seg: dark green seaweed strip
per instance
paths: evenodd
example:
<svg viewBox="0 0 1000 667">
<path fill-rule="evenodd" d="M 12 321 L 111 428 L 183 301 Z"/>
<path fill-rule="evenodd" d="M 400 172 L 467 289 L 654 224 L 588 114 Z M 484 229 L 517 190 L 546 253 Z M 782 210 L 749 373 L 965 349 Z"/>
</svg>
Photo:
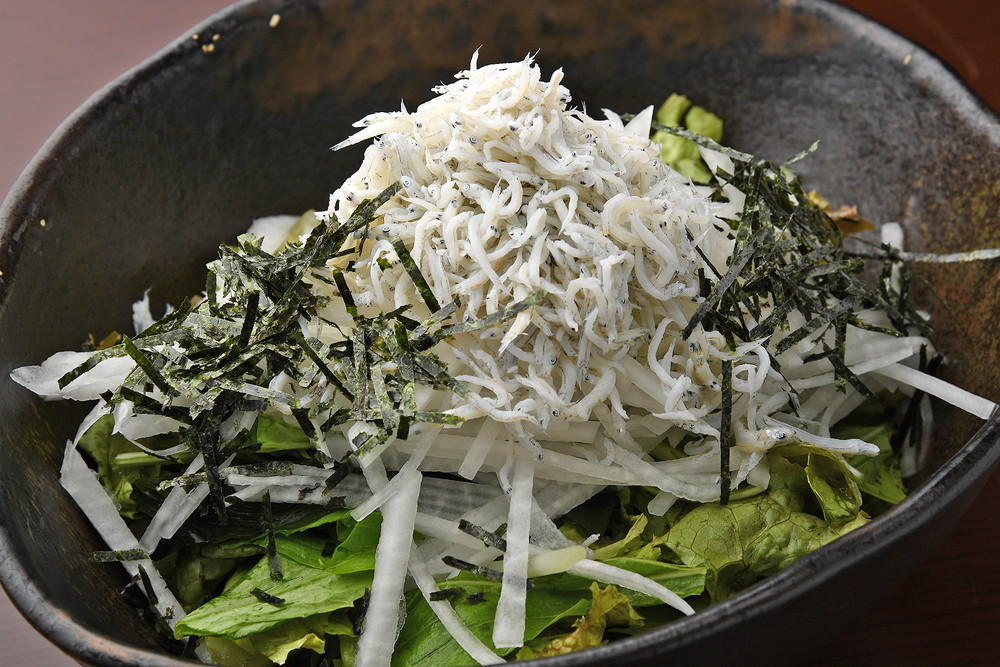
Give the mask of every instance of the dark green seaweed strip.
<svg viewBox="0 0 1000 667">
<path fill-rule="evenodd" d="M 850 313 L 855 306 L 854 300 L 846 297 L 840 304 L 822 312 L 805 324 L 795 330 L 779 342 L 776 349 L 779 354 L 784 352 L 822 327 L 833 322 L 842 315 Z"/>
<path fill-rule="evenodd" d="M 345 278 L 343 272 L 339 271 L 333 272 L 333 280 L 345 305 L 346 310 L 352 318 L 358 317 L 358 310 L 352 294 L 348 286 Z"/>
<path fill-rule="evenodd" d="M 751 162 L 755 159 L 752 155 L 724 146 L 709 138 L 681 127 L 667 126 L 661 124 L 654 121 L 651 124 L 651 131 L 662 131 L 680 137 L 687 139 L 698 145 L 723 154 L 737 161 Z M 626 123 L 634 117 L 634 115 L 624 114 L 620 117 Z"/>
<path fill-rule="evenodd" d="M 441 328 L 434 338 L 441 340 L 460 334 L 484 329 L 498 324 L 543 301 L 547 294 L 542 290 L 537 290 L 518 302 L 478 319 L 472 319 Z"/>
<path fill-rule="evenodd" d="M 250 341 L 257 316 L 260 296 L 260 292 L 252 292 L 247 296 L 243 323 L 237 344 L 238 348 L 246 348 Z"/>
<path fill-rule="evenodd" d="M 722 362 L 721 375 L 722 373 L 721 383 L 722 399 L 720 421 L 720 504 L 725 505 L 729 502 L 731 477 L 730 464 L 730 451 L 732 444 L 732 361 L 728 359 Z"/>
<path fill-rule="evenodd" d="M 253 596 L 262 602 L 275 606 L 280 606 L 285 603 L 285 599 L 268 593 L 259 588 L 255 588 L 250 591 Z"/>
<path fill-rule="evenodd" d="M 176 388 L 171 385 L 155 366 L 151 360 L 136 347 L 131 338 L 127 336 L 123 336 L 122 341 L 123 348 L 127 355 L 132 358 L 150 381 L 167 396 L 175 396 L 179 393 Z"/>
<path fill-rule="evenodd" d="M 450 556 L 443 556 L 442 561 L 448 566 L 459 570 L 466 571 L 486 579 L 499 582 L 503 580 L 503 573 L 493 569 L 478 565 Z"/>
<path fill-rule="evenodd" d="M 462 589 L 455 587 L 450 587 L 431 592 L 429 596 L 430 601 L 447 601 L 465 594 Z"/>
<path fill-rule="evenodd" d="M 353 400 L 354 396 L 332 370 L 330 367 L 320 356 L 304 337 L 300 331 L 295 331 L 292 335 L 299 347 L 318 367 L 326 379 L 332 384 L 349 400 Z"/>
<path fill-rule="evenodd" d="M 140 564 L 138 566 L 138 574 L 141 581 L 147 598 L 151 606 L 155 608 L 158 603 L 158 598 L 153 587 L 148 574 L 144 566 Z"/>
<path fill-rule="evenodd" d="M 270 578 L 273 580 L 281 580 L 284 576 L 278 560 L 275 539 L 274 523 L 269 493 L 265 492 L 262 501 L 262 507 L 261 526 L 264 532 L 266 540 L 265 550 L 270 570 Z"/>
<path fill-rule="evenodd" d="M 395 236 L 391 242 L 401 263 L 413 282 L 419 294 L 432 313 L 439 310 L 440 306 L 430 287 L 405 245 L 401 238 Z"/>
<path fill-rule="evenodd" d="M 502 536 L 485 529 L 462 518 L 459 522 L 459 530 L 468 534 L 483 542 L 486 546 L 495 548 L 506 553 L 507 547 L 506 541 Z"/>
<path fill-rule="evenodd" d="M 400 412 L 405 418 L 413 415 L 416 409 L 414 363 L 406 330 L 403 324 L 397 321 L 394 325 L 394 336 L 388 340 L 390 351 L 396 358 L 400 377 L 403 382 L 400 392 Z"/>
<path fill-rule="evenodd" d="M 385 382 L 385 378 L 380 363 L 371 364 L 370 368 L 372 387 L 372 395 L 376 403 L 381 414 L 382 428 L 388 432 L 395 432 L 398 426 L 398 414 L 388 393 Z"/>
<path fill-rule="evenodd" d="M 100 563 L 134 561 L 143 560 L 149 557 L 145 550 L 140 548 L 132 549 L 108 551 L 96 551 L 92 552 L 88 559 L 89 562 Z"/>
<path fill-rule="evenodd" d="M 693 332 L 694 328 L 698 325 L 708 312 L 715 308 L 726 293 L 736 282 L 742 270 L 750 260 L 757 244 L 751 240 L 740 247 L 742 239 L 746 239 L 746 233 L 741 233 L 737 240 L 737 245 L 740 249 L 730 266 L 725 276 L 713 285 L 711 293 L 699 306 L 687 324 L 682 334 L 683 339 L 689 338 Z"/>
<path fill-rule="evenodd" d="M 57 382 L 58 389 L 62 389 L 79 377 L 93 368 L 102 361 L 111 358 L 122 356 L 123 347 L 120 343 L 116 345 L 96 352 L 78 366 L 61 376 Z"/>
</svg>

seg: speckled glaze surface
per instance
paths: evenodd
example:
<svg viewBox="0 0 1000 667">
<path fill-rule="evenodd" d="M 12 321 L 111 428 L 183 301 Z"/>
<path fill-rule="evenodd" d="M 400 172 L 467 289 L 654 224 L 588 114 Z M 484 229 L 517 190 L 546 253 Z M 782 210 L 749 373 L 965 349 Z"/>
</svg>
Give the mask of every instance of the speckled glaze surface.
<svg viewBox="0 0 1000 667">
<path fill-rule="evenodd" d="M 0 211 L 0 575 L 15 602 L 38 628 L 82 663 L 100 665 L 173 665 L 153 631 L 118 594 L 125 577 L 118 567 L 85 562 L 101 542 L 57 485 L 61 451 L 85 410 L 77 405 L 42 403 L 5 378 L 11 369 L 78 346 L 86 334 L 127 329 L 131 304 L 149 284 L 160 299 L 175 301 L 200 290 L 205 262 L 253 218 L 323 206 L 330 191 L 357 163 L 361 149 L 333 154 L 328 148 L 350 133 L 350 122 L 371 111 L 417 104 L 467 63 L 478 46 L 481 62 L 512 60 L 533 52 L 545 71 L 562 66 L 577 103 L 634 112 L 677 90 L 727 118 L 728 143 L 771 159 L 787 159 L 819 138 L 823 147 L 798 170 L 831 201 L 857 203 L 868 219 L 903 221 L 912 249 L 945 252 L 1000 244 L 1000 123 L 936 60 L 907 41 L 838 6 L 817 2 L 723 0 L 634 2 L 626 9 L 604 1 L 520 3 L 369 0 L 285 3 L 266 0 L 241 3 L 208 21 L 197 33 L 221 35 L 210 52 L 188 36 L 106 88 L 60 128 L 9 194 Z M 553 665 L 729 662 L 735 645 L 741 665 L 802 661 L 821 636 L 834 637 L 847 608 L 896 579 L 970 500 L 1000 456 L 1000 421 L 981 422 L 950 410 L 940 410 L 934 460 L 911 498 L 893 511 L 738 596 L 691 618 L 620 643 L 547 661 Z M 993 400 L 1000 398 L 1000 301 L 995 262 L 920 270 L 920 304 L 932 312 L 940 346 L 949 355 L 946 378 Z M 278 29 L 267 25 L 275 12 L 282 16 Z"/>
</svg>

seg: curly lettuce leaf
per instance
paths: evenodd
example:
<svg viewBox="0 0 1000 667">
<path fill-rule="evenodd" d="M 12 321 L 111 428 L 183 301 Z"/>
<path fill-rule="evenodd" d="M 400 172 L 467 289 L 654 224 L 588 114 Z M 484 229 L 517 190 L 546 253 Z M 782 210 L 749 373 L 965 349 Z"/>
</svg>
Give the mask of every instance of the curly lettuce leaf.
<svg viewBox="0 0 1000 667">
<path fill-rule="evenodd" d="M 602 590 L 595 581 L 589 588 L 592 595 L 592 603 L 590 611 L 576 623 L 572 631 L 534 646 L 529 644 L 518 651 L 517 660 L 523 660 L 553 656 L 598 646 L 604 642 L 606 629 L 615 627 L 630 628 L 644 626 L 644 619 L 635 609 L 629 599 L 614 586 L 608 586 Z"/>
<path fill-rule="evenodd" d="M 714 503 L 695 508 L 670 529 L 665 543 L 686 565 L 703 565 L 707 568 L 706 589 L 714 601 L 724 599 L 764 577 L 774 573 L 865 521 L 861 516 L 855 521 L 836 528 L 817 516 L 792 509 L 801 503 L 791 492 L 779 489 L 759 496 L 723 505 Z"/>
<path fill-rule="evenodd" d="M 233 640 L 222 637 L 206 637 L 205 643 L 214 663 L 223 667 L 253 667 L 285 664 L 293 651 L 301 649 L 310 650 L 321 655 L 325 654 L 327 642 L 334 637 L 354 637 L 353 626 L 345 612 L 339 611 L 328 614 L 322 614 L 302 619 L 292 619 L 260 633 L 238 640 Z"/>
<path fill-rule="evenodd" d="M 832 437 L 848 439 L 857 438 L 879 446 L 879 453 L 873 457 L 854 455 L 845 457 L 848 462 L 864 475 L 859 483 L 861 492 L 895 505 L 905 499 L 906 493 L 898 458 L 892 450 L 890 442 L 891 434 L 889 424 L 882 423 L 874 426 L 859 425 L 855 426 L 850 425 L 838 426 L 831 430 Z"/>
<path fill-rule="evenodd" d="M 674 127 L 682 127 L 718 142 L 722 140 L 723 122 L 719 117 L 701 107 L 693 105 L 690 99 L 682 95 L 672 94 L 656 112 L 656 121 L 662 125 Z M 675 170 L 697 183 L 706 184 L 711 182 L 713 176 L 702 159 L 698 147 L 690 140 L 661 131 L 656 131 L 651 139 L 661 145 L 661 159 Z"/>
<path fill-rule="evenodd" d="M 618 557 L 605 560 L 607 564 L 639 574 L 662 585 L 682 597 L 698 596 L 705 591 L 706 568 L 699 565 L 693 566 L 664 562 L 658 560 L 629 557 Z M 573 590 L 581 592 L 588 590 L 593 581 L 586 578 L 566 573 L 561 573 L 536 580 L 536 586 L 542 586 L 554 590 Z M 634 606 L 641 607 L 663 605 L 660 599 L 623 588 L 621 592 L 626 595 Z"/>
</svg>

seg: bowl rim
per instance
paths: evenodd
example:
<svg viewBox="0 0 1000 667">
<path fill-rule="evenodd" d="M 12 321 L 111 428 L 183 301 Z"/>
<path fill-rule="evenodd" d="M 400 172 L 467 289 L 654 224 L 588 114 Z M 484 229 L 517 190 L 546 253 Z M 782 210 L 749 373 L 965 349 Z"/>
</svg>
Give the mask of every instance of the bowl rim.
<svg viewBox="0 0 1000 667">
<path fill-rule="evenodd" d="M 546 664 L 564 666 L 641 657 L 656 645 L 668 642 L 672 648 L 691 644 L 707 633 L 739 624 L 748 610 L 767 610 L 779 607 L 788 592 L 813 589 L 854 565 L 857 560 L 919 530 L 960 499 L 965 491 L 953 482 L 967 477 L 982 483 L 1000 460 L 1000 409 L 996 409 L 974 436 L 900 504 L 868 523 L 727 600 L 712 605 L 697 614 L 634 637 L 580 652 L 545 659 Z M 209 16 L 95 92 L 56 128 L 19 176 L 0 206 L 0 237 L 6 247 L 0 258 L 0 312 L 17 264 L 24 232 L 52 184 L 46 176 L 54 169 L 55 158 L 71 148 L 80 129 L 122 102 L 115 92 L 152 81 L 164 71 L 202 52 L 191 33 L 220 32 L 226 25 L 243 22 L 248 9 L 281 11 L 290 9 L 280 0 L 241 0 Z M 909 57 L 910 78 L 919 79 L 946 100 L 963 119 L 1000 148 L 1000 118 L 961 78 L 956 71 L 930 51 L 862 13 L 831 0 L 759 0 L 766 5 L 781 5 L 782 9 L 810 14 L 900 60 Z M 14 604 L 33 627 L 64 652 L 83 663 L 161 667 L 201 664 L 118 642 L 78 624 L 64 610 L 43 595 L 15 556 L 15 550 L 0 506 L 0 582 Z"/>
</svg>

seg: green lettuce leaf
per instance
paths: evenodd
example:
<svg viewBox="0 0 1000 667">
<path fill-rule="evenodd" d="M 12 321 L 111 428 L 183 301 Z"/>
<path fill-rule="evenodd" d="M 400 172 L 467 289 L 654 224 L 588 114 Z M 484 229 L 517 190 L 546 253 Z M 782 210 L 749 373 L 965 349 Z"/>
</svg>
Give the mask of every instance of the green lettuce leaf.
<svg viewBox="0 0 1000 667">
<path fill-rule="evenodd" d="M 831 430 L 831 436 L 839 438 L 857 438 L 879 446 L 879 453 L 873 457 L 857 455 L 846 456 L 846 460 L 864 475 L 859 485 L 862 492 L 892 504 L 900 503 L 907 495 L 898 459 L 890 446 L 890 429 L 888 424 L 883 423 L 873 426 L 838 426 Z"/>
<path fill-rule="evenodd" d="M 605 560 L 607 564 L 642 575 L 662 585 L 682 597 L 698 596 L 705 590 L 706 568 L 700 565 L 683 565 L 653 560 L 629 557 L 619 557 Z M 536 579 L 536 588 L 542 587 L 553 590 L 576 591 L 581 592 L 589 590 L 592 580 L 572 574 L 564 573 Z M 623 588 L 621 592 L 626 595 L 634 606 L 641 607 L 663 605 L 662 600 Z"/>
<path fill-rule="evenodd" d="M 286 621 L 270 629 L 242 639 L 233 640 L 222 637 L 205 637 L 205 643 L 214 663 L 223 667 L 262 667 L 274 664 L 284 665 L 292 651 L 305 648 L 323 656 L 330 638 L 354 637 L 353 627 L 345 612 L 339 611 L 329 614 L 321 614 L 306 618 Z"/>
<path fill-rule="evenodd" d="M 473 664 L 472 658 L 459 646 L 445 629 L 418 591 L 410 591 L 407 595 L 407 617 L 396 643 L 391 665 L 400 666 L 455 667 Z M 452 600 L 456 613 L 476 636 L 491 648 L 493 623 L 500 592 L 500 583 L 464 575 L 442 582 L 442 587 L 461 589 L 462 595 Z M 532 640 L 552 625 L 564 618 L 584 616 L 592 606 L 589 590 L 567 591 L 543 589 L 537 586 L 527 593 L 525 641 Z M 482 594 L 483 601 L 477 603 L 469 601 L 468 595 Z M 502 649 L 497 652 L 505 656 L 515 649 Z"/>
<path fill-rule="evenodd" d="M 558 655 L 598 646 L 604 642 L 606 628 L 612 627 L 632 628 L 644 625 L 643 617 L 635 610 L 628 597 L 623 594 L 614 586 L 608 586 L 602 590 L 595 581 L 589 588 L 592 595 L 592 606 L 586 616 L 579 620 L 571 632 L 547 641 L 538 646 L 527 645 L 518 652 L 517 659 L 522 660 Z"/>
<path fill-rule="evenodd" d="M 789 490 L 780 489 L 765 494 L 723 506 L 715 503 L 696 508 L 687 514 L 670 529 L 666 544 L 686 565 L 703 565 L 707 568 L 706 589 L 714 601 L 724 599 L 754 582 L 777 571 L 832 540 L 843 532 L 816 516 L 791 509 L 799 502 Z M 865 520 L 860 519 L 846 526 L 855 527 Z"/>
<path fill-rule="evenodd" d="M 120 454 L 144 453 L 120 434 L 112 434 L 114 423 L 113 415 L 104 415 L 98 419 L 82 437 L 79 443 L 79 448 L 86 452 L 97 464 L 97 471 L 103 484 L 114 500 L 122 516 L 129 519 L 138 518 L 140 514 L 136 503 L 132 496 L 135 482 L 141 478 L 159 476 L 160 463 L 149 463 L 139 466 L 121 466 L 116 461 L 116 456 Z M 144 461 L 151 458 L 143 456 Z"/>
<path fill-rule="evenodd" d="M 302 564 L 279 551 L 277 557 L 284 577 L 278 580 L 271 579 L 271 569 L 266 558 L 262 558 L 242 579 L 219 596 L 199 607 L 178 622 L 174 632 L 178 638 L 189 635 L 210 636 L 224 636 L 230 639 L 239 639 L 263 632 L 291 619 L 300 619 L 351 607 L 372 586 L 372 571 L 340 574 Z M 277 604 L 263 601 L 252 593 L 257 590 L 282 601 Z"/>
<path fill-rule="evenodd" d="M 721 143 L 723 131 L 723 122 L 719 117 L 700 107 L 694 106 L 688 98 L 682 95 L 672 94 L 656 113 L 656 121 L 662 125 L 674 127 L 682 127 Z M 652 140 L 661 145 L 661 159 L 676 171 L 688 177 L 696 183 L 706 184 L 711 182 L 712 175 L 701 157 L 698 147 L 690 140 L 657 130 L 652 136 Z"/>
<path fill-rule="evenodd" d="M 309 439 L 300 426 L 286 422 L 282 418 L 266 413 L 260 413 L 257 418 L 250 434 L 253 441 L 260 444 L 260 452 L 269 452 L 298 449 L 308 449 L 313 446 Z"/>
</svg>

